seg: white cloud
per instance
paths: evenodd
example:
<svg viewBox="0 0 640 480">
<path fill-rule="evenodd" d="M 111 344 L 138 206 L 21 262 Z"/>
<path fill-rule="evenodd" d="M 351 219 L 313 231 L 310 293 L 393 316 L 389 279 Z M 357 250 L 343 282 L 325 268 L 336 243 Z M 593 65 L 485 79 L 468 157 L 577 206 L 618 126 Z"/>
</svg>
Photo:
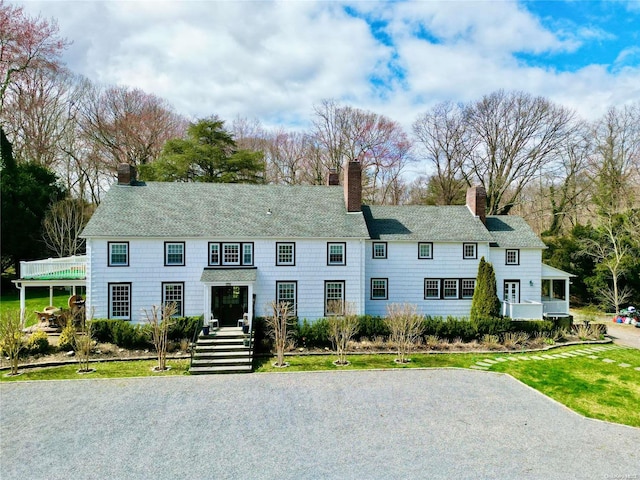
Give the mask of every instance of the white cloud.
<svg viewBox="0 0 640 480">
<path fill-rule="evenodd" d="M 132 85 L 168 99 L 179 112 L 194 118 L 216 114 L 229 121 L 237 116 L 257 117 L 269 125 L 291 126 L 310 120 L 313 105 L 324 98 L 335 98 L 385 114 L 409 127 L 416 115 L 441 100 L 470 101 L 498 89 L 518 89 L 545 96 L 579 110 L 586 117 L 595 118 L 610 105 L 639 98 L 640 72 L 627 61 L 638 52 L 632 47 L 620 53 L 615 71 L 593 64 L 573 72 L 559 72 L 551 67 L 533 66 L 518 60 L 518 53 L 541 58 L 577 51 L 585 41 L 606 40 L 611 33 L 589 26 L 578 27 L 567 22 L 554 30 L 544 27 L 540 20 L 515 1 L 421 2 L 356 2 L 348 5 L 361 16 L 346 13 L 344 3 L 303 1 L 255 2 L 192 1 L 188 2 L 118 1 L 68 2 L 23 2 L 28 13 L 58 18 L 62 34 L 75 42 L 64 57 L 72 70 L 100 83 Z M 384 21 L 392 47 L 376 39 L 365 19 Z M 369 82 L 372 76 L 388 81 L 382 92 Z M 389 64 L 402 68 L 403 76 L 398 79 Z"/>
</svg>

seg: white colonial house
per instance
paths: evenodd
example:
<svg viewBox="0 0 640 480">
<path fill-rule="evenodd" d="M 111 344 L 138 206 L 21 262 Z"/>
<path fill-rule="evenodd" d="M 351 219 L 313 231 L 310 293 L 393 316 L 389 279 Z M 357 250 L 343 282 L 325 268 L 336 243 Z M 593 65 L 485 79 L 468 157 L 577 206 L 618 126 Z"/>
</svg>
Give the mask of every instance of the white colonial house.
<svg viewBox="0 0 640 480">
<path fill-rule="evenodd" d="M 523 219 L 513 216 L 485 216 L 486 195 L 482 187 L 472 187 L 467 194 L 467 206 L 361 206 L 361 164 L 352 161 L 345 170 L 344 188 L 338 185 L 337 173 L 331 172 L 326 186 L 303 186 L 138 182 L 133 167 L 121 165 L 117 184 L 112 187 L 83 232 L 88 247 L 81 266 L 86 284 L 86 305 L 93 317 L 144 321 L 143 310 L 165 302 L 176 302 L 179 315 L 218 318 L 222 326 L 236 326 L 239 318 L 268 315 L 271 301 L 290 301 L 299 319 L 313 320 L 342 310 L 346 301 L 360 314 L 384 315 L 388 303 L 412 303 L 425 315 L 468 316 L 479 262 L 482 257 L 493 264 L 504 314 L 517 319 L 536 319 L 569 314 L 569 274 L 542 264 L 542 251 L 545 247 Z M 36 272 L 17 281 L 22 299 L 27 285 L 42 285 L 46 278 Z M 32 271 L 26 261 L 22 272 Z M 64 279 L 56 278 L 56 285 L 64 283 Z M 49 279 L 54 268 L 46 271 Z"/>
</svg>

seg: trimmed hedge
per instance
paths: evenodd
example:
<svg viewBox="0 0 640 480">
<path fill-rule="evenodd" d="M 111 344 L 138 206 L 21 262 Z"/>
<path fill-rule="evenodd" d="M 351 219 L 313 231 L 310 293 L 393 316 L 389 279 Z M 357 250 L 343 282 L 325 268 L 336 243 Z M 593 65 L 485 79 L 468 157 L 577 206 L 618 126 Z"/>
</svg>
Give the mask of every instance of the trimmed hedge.
<svg viewBox="0 0 640 480">
<path fill-rule="evenodd" d="M 125 320 L 92 320 L 92 335 L 99 342 L 116 344 L 119 347 L 132 349 L 139 348 L 147 348 L 152 346 L 150 339 L 151 335 L 150 326 L 146 324 L 134 324 Z M 169 328 L 168 335 L 168 339 L 174 341 L 178 341 L 185 338 L 192 339 L 201 322 L 201 317 L 177 317 Z"/>
</svg>

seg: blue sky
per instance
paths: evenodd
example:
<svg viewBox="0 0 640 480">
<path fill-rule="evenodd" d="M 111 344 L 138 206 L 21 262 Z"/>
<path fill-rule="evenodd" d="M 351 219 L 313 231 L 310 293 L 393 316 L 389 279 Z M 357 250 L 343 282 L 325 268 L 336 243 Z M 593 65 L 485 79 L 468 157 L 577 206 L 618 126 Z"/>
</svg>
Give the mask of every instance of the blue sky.
<svg viewBox="0 0 640 480">
<path fill-rule="evenodd" d="M 498 89 L 519 90 L 547 97 L 574 110 L 589 121 L 603 114 L 609 107 L 640 101 L 640 1 L 353 1 L 349 2 L 313 1 L 63 1 L 51 0 L 19 2 L 29 14 L 57 18 L 62 34 L 74 42 L 63 58 L 70 68 L 97 83 L 134 86 L 166 98 L 177 111 L 191 118 L 217 114 L 230 121 L 238 116 L 260 120 L 266 127 L 304 128 L 312 121 L 313 105 L 328 98 L 386 115 L 409 128 L 416 117 L 434 104 L 446 100 L 469 102 Z"/>
</svg>

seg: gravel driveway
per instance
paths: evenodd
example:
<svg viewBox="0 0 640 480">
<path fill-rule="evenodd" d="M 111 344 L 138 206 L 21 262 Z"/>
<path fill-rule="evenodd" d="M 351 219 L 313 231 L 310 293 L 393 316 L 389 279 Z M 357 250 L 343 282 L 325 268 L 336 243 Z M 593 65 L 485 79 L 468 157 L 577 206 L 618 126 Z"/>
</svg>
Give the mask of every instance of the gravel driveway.
<svg viewBox="0 0 640 480">
<path fill-rule="evenodd" d="M 640 430 L 583 418 L 504 374 L 447 369 L 269 374 L 9 383 L 0 385 L 1 403 L 0 476 L 3 480 L 62 479 L 277 479 L 615 479 L 640 479 Z"/>
</svg>

